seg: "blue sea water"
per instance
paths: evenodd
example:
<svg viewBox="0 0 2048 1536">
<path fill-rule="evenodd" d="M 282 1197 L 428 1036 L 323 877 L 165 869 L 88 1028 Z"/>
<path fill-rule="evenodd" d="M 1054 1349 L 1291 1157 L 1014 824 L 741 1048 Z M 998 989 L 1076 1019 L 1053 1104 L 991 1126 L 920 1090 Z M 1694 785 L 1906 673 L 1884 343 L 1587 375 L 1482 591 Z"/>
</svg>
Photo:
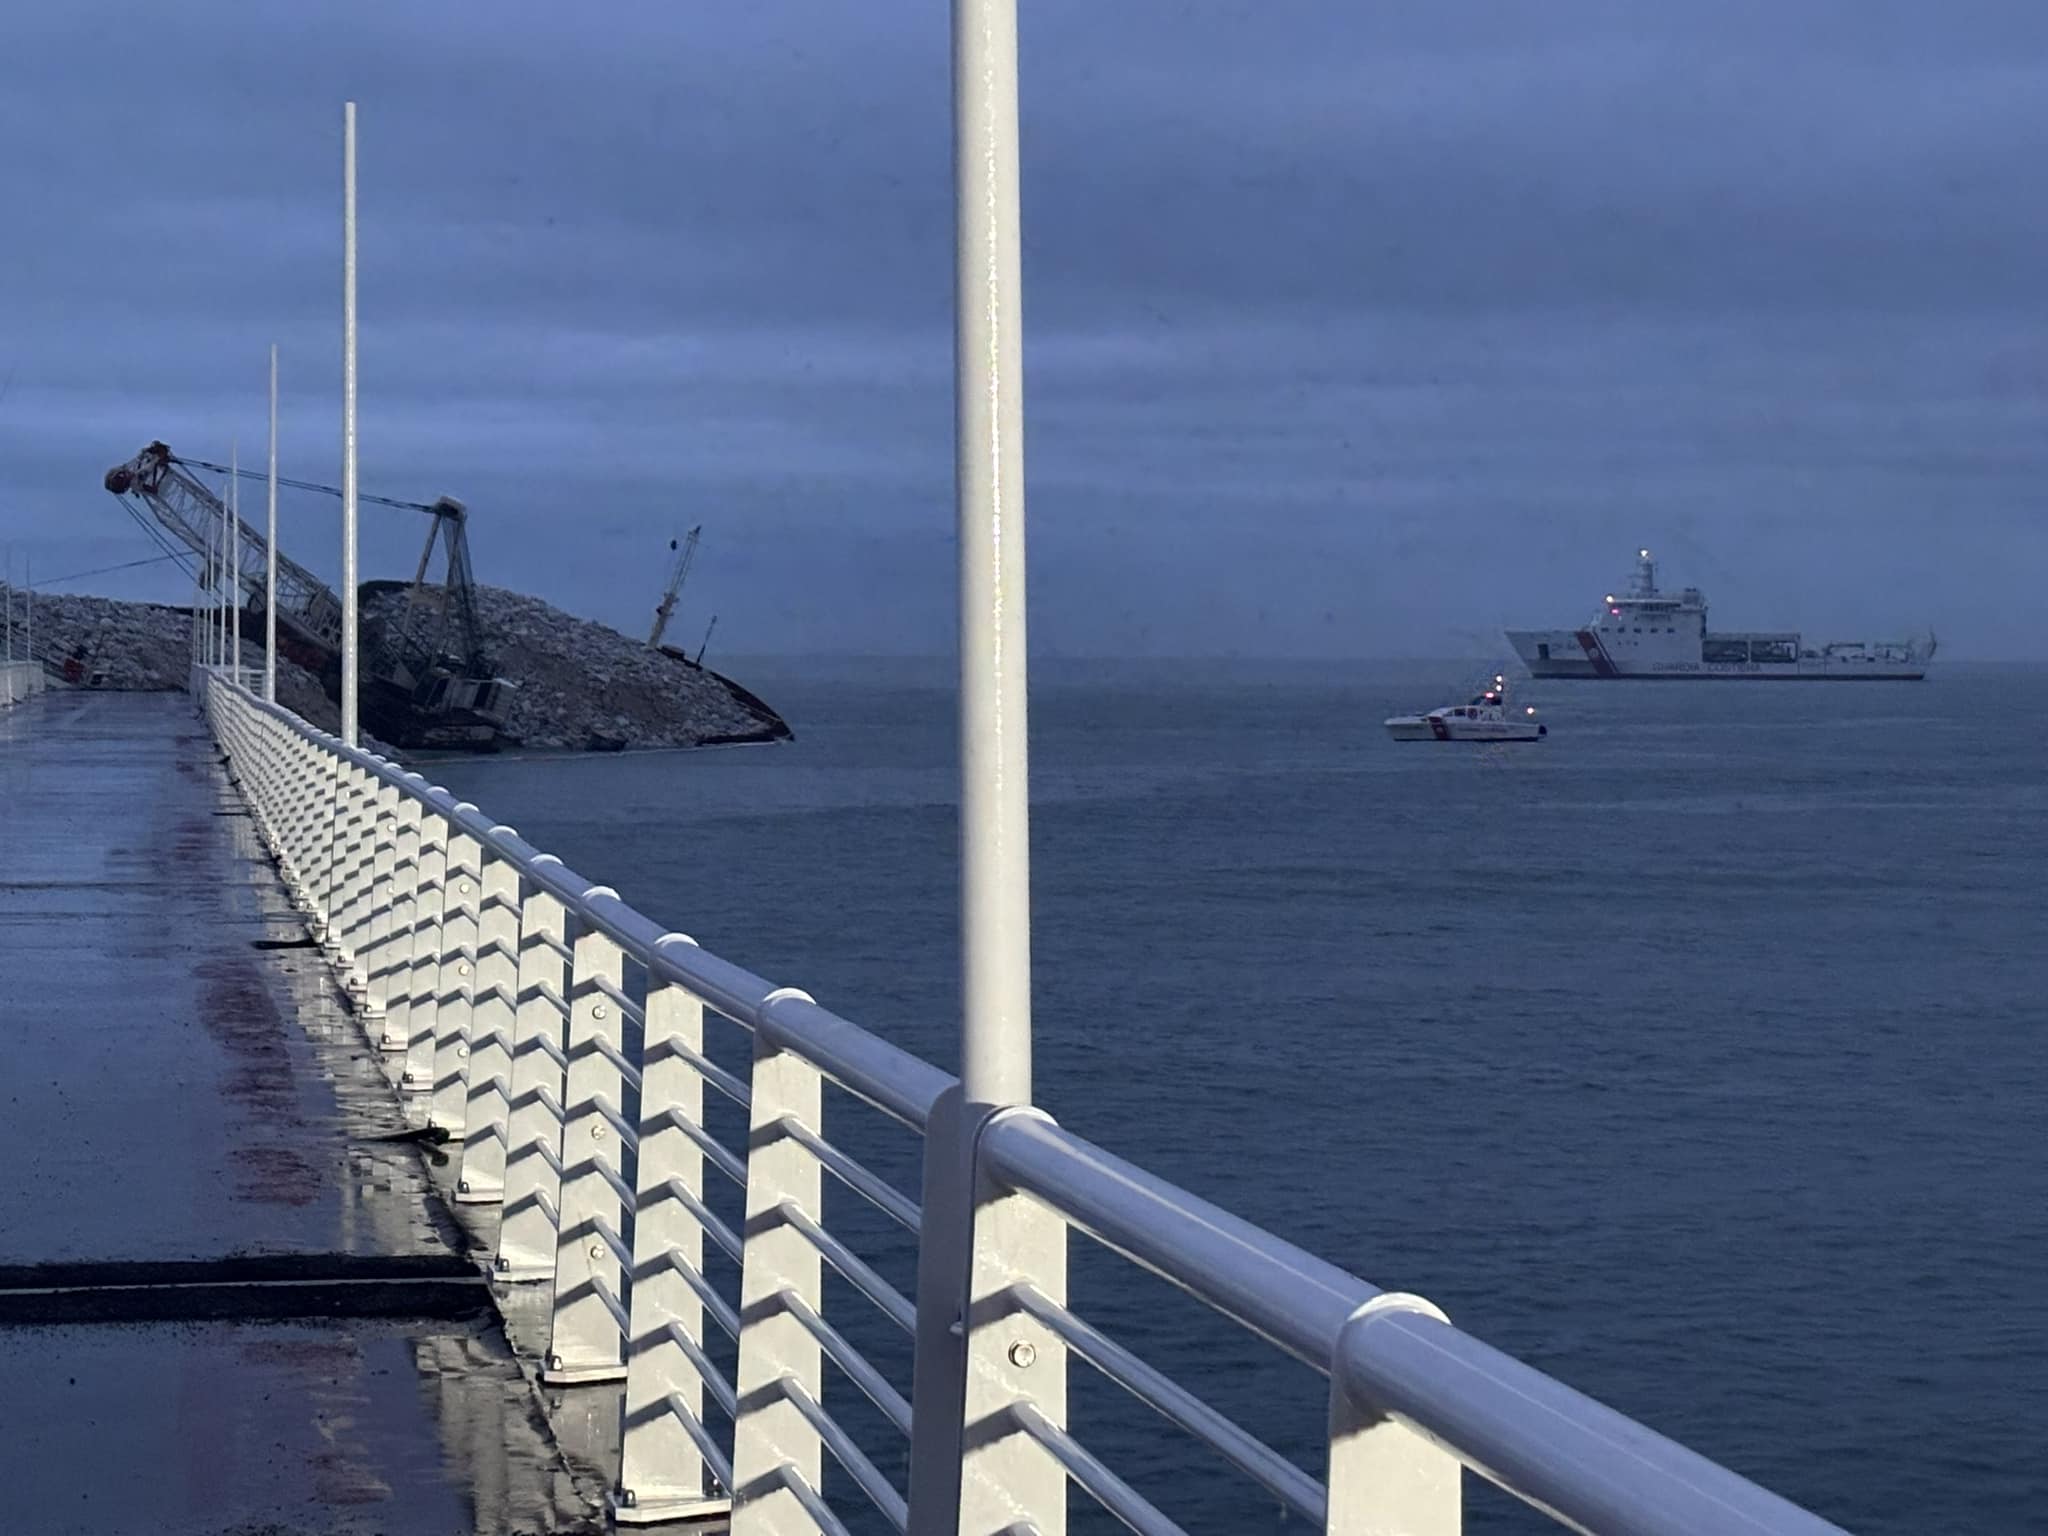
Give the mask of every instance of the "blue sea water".
<svg viewBox="0 0 2048 1536">
<path fill-rule="evenodd" d="M 1823 687 L 1530 685 L 1553 734 L 1533 748 L 1391 744 L 1379 719 L 1448 701 L 1483 669 L 1451 665 L 1204 665 L 1042 665 L 1032 699 L 1037 1097 L 1063 1123 L 1385 1286 L 1423 1292 L 1466 1328 L 1860 1532 L 2032 1529 L 2048 1514 L 2048 1161 L 2043 1155 L 2048 1001 L 2048 670 L 1946 665 L 1927 684 Z M 781 661 L 732 669 L 788 715 L 798 739 L 775 749 L 445 764 L 448 784 L 672 927 L 950 1067 L 957 998 L 953 699 L 942 667 Z M 1321 1383 L 1120 1263 L 1076 1246 L 1075 1307 L 1320 1472 Z M 1269 1500 L 1080 1374 L 1075 1420 L 1092 1446 L 1192 1531 L 1264 1529 L 1282 1523 Z M 830 1106 L 830 1128 L 915 1187 L 915 1153 L 863 1109 Z M 907 1285 L 907 1249 L 848 1209 L 843 1218 Z M 1475 1528 L 1523 1528 L 1482 1490 Z M 900 1346 L 848 1319 L 878 1354 Z"/>
</svg>

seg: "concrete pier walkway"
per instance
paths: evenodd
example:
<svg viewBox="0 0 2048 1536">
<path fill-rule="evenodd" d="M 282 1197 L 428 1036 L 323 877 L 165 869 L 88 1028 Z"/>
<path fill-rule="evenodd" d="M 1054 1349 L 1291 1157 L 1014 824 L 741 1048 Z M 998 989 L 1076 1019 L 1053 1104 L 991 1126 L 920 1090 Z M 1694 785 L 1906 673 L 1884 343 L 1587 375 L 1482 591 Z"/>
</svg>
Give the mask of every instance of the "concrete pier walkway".
<svg viewBox="0 0 2048 1536">
<path fill-rule="evenodd" d="M 0 1159 L 0 1376 L 0 1531 L 418 1533 L 594 1529 L 597 1490 L 575 1486 L 440 1198 L 383 1071 L 297 921 L 189 697 L 50 691 L 0 716 Z"/>
</svg>

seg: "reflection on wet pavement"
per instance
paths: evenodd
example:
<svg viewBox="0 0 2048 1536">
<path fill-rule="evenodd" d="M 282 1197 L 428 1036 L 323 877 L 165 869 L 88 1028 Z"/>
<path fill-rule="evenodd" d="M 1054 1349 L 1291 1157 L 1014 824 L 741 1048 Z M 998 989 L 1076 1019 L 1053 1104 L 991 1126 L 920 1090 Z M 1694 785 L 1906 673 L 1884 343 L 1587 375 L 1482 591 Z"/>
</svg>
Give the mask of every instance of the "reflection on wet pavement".
<svg viewBox="0 0 2048 1536">
<path fill-rule="evenodd" d="M 0 1184 L 0 1264 L 299 1253 L 488 1255 L 495 1213 L 467 1207 L 468 1231 L 448 1216 L 445 1154 L 402 1138 L 421 1119 L 391 1088 L 393 1063 L 371 1048 L 304 933 L 187 697 L 52 692 L 9 713 L 0 753 L 0 1031 L 11 1060 L 0 1094 L 0 1157 L 24 1175 Z M 563 1419 L 569 1459 L 551 1436 L 531 1367 L 515 1356 L 497 1322 L 355 1319 L 0 1327 L 1 1531 L 332 1536 L 601 1531 L 604 1444 L 617 1448 L 617 1392 L 572 1393 Z M 530 1328 L 539 1288 L 512 1298 L 515 1338 Z"/>
</svg>

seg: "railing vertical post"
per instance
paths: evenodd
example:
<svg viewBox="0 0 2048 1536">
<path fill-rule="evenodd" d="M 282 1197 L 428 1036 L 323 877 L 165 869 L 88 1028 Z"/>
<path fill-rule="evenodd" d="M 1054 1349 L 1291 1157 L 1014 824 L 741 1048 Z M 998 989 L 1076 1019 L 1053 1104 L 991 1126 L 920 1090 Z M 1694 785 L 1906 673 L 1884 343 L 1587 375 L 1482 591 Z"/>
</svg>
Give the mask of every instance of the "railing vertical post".
<svg viewBox="0 0 2048 1536">
<path fill-rule="evenodd" d="M 671 1041 L 701 1055 L 703 1048 L 702 1003 L 678 985 L 650 980 L 645 1010 L 634 1232 L 634 1269 L 621 1468 L 615 1516 L 620 1524 L 635 1524 L 710 1515 L 729 1507 L 729 1500 L 714 1497 L 705 1462 L 693 1439 L 671 1412 L 671 1400 L 702 1421 L 703 1387 L 698 1372 L 669 1331 L 672 1327 L 701 1348 L 705 1342 L 702 1305 L 694 1288 L 670 1265 L 672 1260 L 703 1276 L 704 1233 L 698 1218 L 674 1192 L 703 1199 L 703 1155 L 677 1122 L 702 1126 L 704 1088 L 700 1072 L 670 1047 Z"/>
<path fill-rule="evenodd" d="M 449 825 L 445 817 L 430 811 L 422 816 L 415 897 L 411 962 L 406 984 L 408 1001 L 406 1055 L 399 1085 L 407 1092 L 429 1092 L 432 1087 L 437 1034 L 442 919 L 448 861 Z"/>
<path fill-rule="evenodd" d="M 455 1198 L 463 1203 L 487 1203 L 499 1200 L 503 1192 L 518 970 L 520 878 L 516 866 L 495 854 L 486 854 L 483 867 L 470 1032 L 471 1039 L 462 1156 Z"/>
<path fill-rule="evenodd" d="M 360 969 L 365 978 L 367 1012 L 382 1018 L 391 992 L 386 967 L 394 918 L 394 905 L 397 832 L 400 818 L 400 792 L 396 785 L 378 778 L 374 784 L 371 829 L 371 873 L 370 906 Z M 377 1038 L 383 1038 L 380 1024 Z"/>
<path fill-rule="evenodd" d="M 785 1292 L 823 1313 L 821 1255 L 782 1214 L 790 1206 L 822 1224 L 822 1172 L 815 1155 L 781 1130 L 787 1117 L 822 1135 L 822 1082 L 818 1069 L 793 1052 L 778 1048 L 757 1029 L 753 1044 L 746 1178 L 734 1434 L 732 1536 L 803 1536 L 815 1527 L 794 1496 L 777 1478 L 785 1465 L 815 1491 L 821 1488 L 823 1449 L 817 1432 L 779 1387 L 786 1377 L 819 1399 L 822 1394 L 822 1356 L 817 1339 L 781 1301 Z M 764 1016 L 780 996 L 801 996 L 786 988 L 763 1004 Z"/>
<path fill-rule="evenodd" d="M 620 1070 L 598 1047 L 598 1041 L 617 1049 L 625 1021 L 599 981 L 618 987 L 622 981 L 622 955 L 617 943 L 600 931 L 580 922 L 573 953 L 561 1159 L 562 1169 L 552 1329 L 543 1379 L 556 1385 L 619 1380 L 625 1375 L 623 1328 L 604 1299 L 623 1300 L 626 1290 L 626 1264 L 614 1244 L 625 1242 L 626 1208 L 613 1181 L 622 1181 L 619 1137 L 603 1110 L 621 1113 L 624 1099 Z M 599 887 L 588 894 L 616 894 Z"/>
<path fill-rule="evenodd" d="M 1340 1338 L 1330 1373 L 1326 1536 L 1458 1536 L 1462 1529 L 1462 1469 L 1457 1459 L 1354 1395 L 1343 1382 L 1345 1350 Z M 1449 1320 L 1433 1304 L 1413 1295 L 1389 1292 L 1369 1300 L 1345 1325 L 1348 1332 L 1376 1312 L 1395 1310 L 1418 1311 L 1445 1323 Z"/>
<path fill-rule="evenodd" d="M 366 774 L 352 762 L 341 760 L 337 768 L 335 812 L 330 839 L 334 872 L 329 901 L 328 943 L 330 955 L 352 997 L 359 996 L 360 977 L 355 964 L 355 948 L 361 937 L 361 926 L 367 913 L 366 851 L 364 803 Z"/>
<path fill-rule="evenodd" d="M 565 1022 L 554 1001 L 563 995 L 564 965 L 556 946 L 564 942 L 564 914 L 561 902 L 543 890 L 528 889 L 521 904 L 518 985 L 515 1015 L 504 1191 L 495 1268 L 500 1279 L 516 1281 L 552 1277 L 556 1260 L 564 1078 L 562 1065 Z"/>
<path fill-rule="evenodd" d="M 436 1028 L 430 1124 L 460 1136 L 466 1121 L 476 956 L 481 898 L 481 849 L 477 838 L 458 830 L 450 836 L 436 986 Z M 460 809 L 475 810 L 465 803 Z"/>
<path fill-rule="evenodd" d="M 379 1048 L 387 1053 L 408 1050 L 414 936 L 417 919 L 423 808 L 410 794 L 399 800 L 393 836 L 394 843 L 391 888 L 391 909 L 384 938 L 373 967 L 382 977 L 383 1020 Z"/>
</svg>

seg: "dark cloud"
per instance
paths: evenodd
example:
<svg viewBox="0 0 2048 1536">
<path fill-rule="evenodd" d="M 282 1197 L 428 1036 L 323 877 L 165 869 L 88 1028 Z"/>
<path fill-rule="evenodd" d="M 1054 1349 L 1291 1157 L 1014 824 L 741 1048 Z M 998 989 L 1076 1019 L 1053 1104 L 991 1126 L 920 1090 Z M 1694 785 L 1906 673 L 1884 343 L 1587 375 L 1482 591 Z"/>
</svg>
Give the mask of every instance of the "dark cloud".
<svg viewBox="0 0 2048 1536">
<path fill-rule="evenodd" d="M 1572 619 L 1646 540 L 1712 591 L 1725 617 L 1826 628 L 1938 623 L 1956 650 L 2036 655 L 2048 639 L 2031 595 L 2048 548 L 2047 192 L 2048 16 L 2035 5 L 1459 3 L 1359 11 L 1301 0 L 1204 5 L 1024 5 L 1028 319 L 1035 635 L 1061 651 L 1429 652 L 1482 646 L 1500 621 Z M 701 520 L 707 543 L 687 604 L 734 648 L 926 649 L 950 637 L 950 168 L 944 8 L 624 5 L 181 7 L 80 3 L 14 18 L 0 69 L 0 128 L 22 152 L 0 166 L 9 233 L 0 250 L 0 529 L 49 573 L 145 552 L 98 477 L 153 436 L 205 457 L 261 442 L 263 349 L 284 350 L 286 468 L 317 480 L 337 475 L 339 101 L 361 101 L 364 485 L 471 502 L 480 573 L 630 626 L 649 605 L 668 535 Z M 406 570 L 421 531 L 385 512 L 366 521 L 367 567 Z M 290 504 L 292 551 L 331 570 L 327 506 Z M 100 586 L 169 598 L 176 579 L 145 572 Z"/>
</svg>

